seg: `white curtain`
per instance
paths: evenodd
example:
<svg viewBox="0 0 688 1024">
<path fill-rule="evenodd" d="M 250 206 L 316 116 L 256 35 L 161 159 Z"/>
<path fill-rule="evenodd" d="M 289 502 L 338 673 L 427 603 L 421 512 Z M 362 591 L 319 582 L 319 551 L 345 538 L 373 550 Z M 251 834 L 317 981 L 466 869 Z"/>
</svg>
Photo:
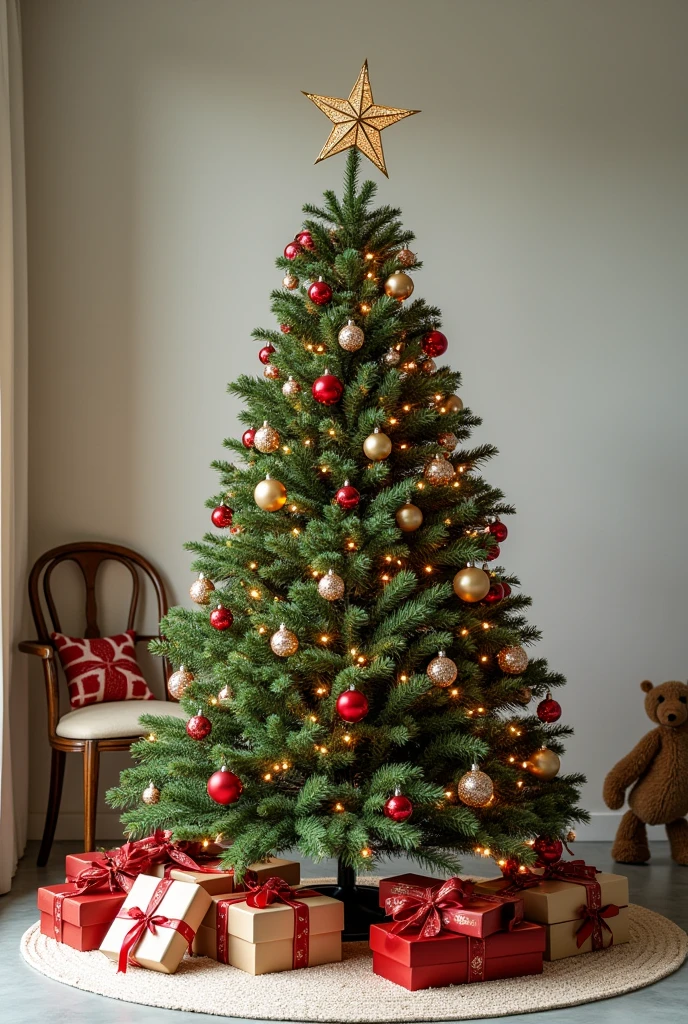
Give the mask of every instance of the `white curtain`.
<svg viewBox="0 0 688 1024">
<path fill-rule="evenodd" d="M 27 516 L 27 407 L 28 353 L 27 326 L 25 184 L 19 0 L 0 0 L 0 455 L 0 893 L 8 891 L 26 840 L 28 755 L 27 746 L 27 688 L 25 656 L 18 654 L 16 647 L 23 618 L 27 564 L 26 520 Z"/>
</svg>

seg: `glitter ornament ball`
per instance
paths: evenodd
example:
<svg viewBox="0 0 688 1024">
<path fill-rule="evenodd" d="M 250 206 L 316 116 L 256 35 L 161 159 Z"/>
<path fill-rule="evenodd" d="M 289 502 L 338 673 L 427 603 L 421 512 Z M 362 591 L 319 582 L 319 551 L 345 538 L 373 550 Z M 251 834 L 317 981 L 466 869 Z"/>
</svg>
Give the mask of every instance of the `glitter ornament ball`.
<svg viewBox="0 0 688 1024">
<path fill-rule="evenodd" d="M 291 397 L 301 392 L 301 385 L 290 375 L 282 387 L 282 392 L 284 396 Z"/>
<path fill-rule="evenodd" d="M 283 279 L 282 283 L 285 288 L 289 290 L 293 290 L 297 288 L 299 284 L 299 278 L 294 275 L 288 272 Z"/>
<path fill-rule="evenodd" d="M 572 829 L 568 831 L 566 837 L 566 841 L 570 843 L 575 842 L 577 837 L 575 830 Z"/>
<path fill-rule="evenodd" d="M 296 634 L 287 629 L 283 622 L 278 631 L 271 636 L 270 641 L 270 645 L 273 653 L 280 657 L 288 657 L 296 653 L 299 647 L 299 642 Z"/>
<path fill-rule="evenodd" d="M 531 701 L 532 697 L 532 690 L 528 687 L 523 687 L 516 693 L 516 698 L 518 702 L 525 706 Z"/>
<path fill-rule="evenodd" d="M 335 502 L 344 510 L 349 511 L 355 508 L 360 503 L 360 494 L 358 490 L 350 484 L 348 480 L 345 480 L 344 485 L 335 493 Z"/>
<path fill-rule="evenodd" d="M 563 843 L 558 839 L 554 839 L 543 836 L 538 836 L 533 844 L 533 850 L 538 854 L 538 866 L 543 866 L 550 863 L 555 863 L 560 860 L 563 852 Z"/>
<path fill-rule="evenodd" d="M 267 454 L 276 451 L 280 443 L 280 436 L 277 430 L 270 426 L 265 420 L 262 427 L 258 428 L 255 433 L 254 444 L 257 450 Z"/>
<path fill-rule="evenodd" d="M 460 599 L 469 603 L 474 603 L 483 599 L 489 591 L 491 583 L 489 575 L 481 569 L 472 565 L 468 565 L 454 576 L 453 583 L 454 592 Z"/>
<path fill-rule="evenodd" d="M 501 552 L 500 546 L 495 544 L 490 548 L 486 557 L 488 561 L 492 561 L 496 560 L 499 556 Z"/>
<path fill-rule="evenodd" d="M 430 357 L 426 357 L 420 364 L 421 371 L 427 375 L 431 375 L 437 371 L 437 365 L 434 359 Z"/>
<path fill-rule="evenodd" d="M 331 287 L 321 277 L 319 280 L 311 284 L 308 289 L 308 297 L 313 303 L 320 306 L 326 304 L 331 300 L 333 292 Z"/>
<path fill-rule="evenodd" d="M 315 245 L 309 230 L 304 229 L 296 235 L 295 241 L 302 247 L 312 252 L 315 248 Z"/>
<path fill-rule="evenodd" d="M 498 663 L 501 670 L 507 674 L 520 675 L 525 671 L 528 665 L 528 656 L 525 650 L 520 646 L 514 645 L 502 649 L 498 654 Z"/>
<path fill-rule="evenodd" d="M 265 479 L 257 484 L 254 490 L 254 501 L 260 508 L 266 511 L 273 512 L 280 510 L 286 502 L 287 498 L 287 491 L 283 484 L 279 481 L 267 475 Z"/>
<path fill-rule="evenodd" d="M 402 358 L 401 351 L 394 346 L 389 348 L 383 357 L 383 361 L 387 366 L 394 367 L 398 366 Z"/>
<path fill-rule="evenodd" d="M 253 447 L 254 443 L 255 432 L 255 428 L 249 428 L 242 434 L 242 443 L 245 448 L 249 449 Z"/>
<path fill-rule="evenodd" d="M 424 476 L 427 481 L 435 486 L 445 486 L 453 480 L 455 475 L 454 465 L 441 455 L 436 455 L 431 461 L 427 463 L 424 469 Z"/>
<path fill-rule="evenodd" d="M 397 252 L 396 257 L 397 261 L 401 266 L 410 267 L 416 263 L 416 255 L 409 248 L 403 248 Z"/>
<path fill-rule="evenodd" d="M 160 799 L 160 791 L 151 781 L 147 787 L 142 791 L 142 801 L 148 805 L 153 805 L 158 803 Z"/>
<path fill-rule="evenodd" d="M 336 708 L 337 712 L 342 719 L 349 723 L 357 723 L 364 719 L 368 713 L 369 709 L 369 702 L 363 693 L 359 691 L 352 685 L 349 689 L 342 692 L 338 697 L 336 703 Z"/>
<path fill-rule="evenodd" d="M 495 581 L 491 583 L 490 588 L 484 599 L 486 603 L 491 604 L 496 603 L 502 600 L 504 595 L 503 586 L 500 582 Z"/>
<path fill-rule="evenodd" d="M 546 781 L 553 779 L 558 774 L 560 767 L 560 760 L 557 754 L 545 746 L 537 750 L 531 755 L 526 763 L 526 769 L 533 775 Z"/>
<path fill-rule="evenodd" d="M 276 351 L 275 347 L 269 344 L 260 349 L 259 354 L 258 353 L 260 362 L 264 364 L 268 364 L 270 360 L 270 356 Z"/>
<path fill-rule="evenodd" d="M 508 537 L 508 529 L 505 524 L 498 520 L 496 520 L 489 525 L 488 529 L 497 542 L 501 544 Z"/>
<path fill-rule="evenodd" d="M 550 692 L 548 692 L 545 699 L 538 704 L 536 711 L 538 718 L 543 722 L 549 724 L 553 723 L 559 720 L 561 716 L 562 710 L 560 705 L 557 701 L 553 699 Z"/>
<path fill-rule="evenodd" d="M 455 450 L 459 443 L 458 437 L 452 432 L 444 432 L 438 436 L 438 442 L 448 453 L 452 453 Z"/>
<path fill-rule="evenodd" d="M 392 451 L 392 444 L 391 439 L 377 428 L 375 428 L 374 432 L 367 437 L 363 443 L 363 450 L 366 456 L 372 461 L 382 461 L 388 457 Z"/>
<path fill-rule="evenodd" d="M 233 510 L 228 506 L 223 503 L 214 508 L 211 514 L 211 520 L 214 526 L 218 528 L 226 528 L 232 525 Z"/>
<path fill-rule="evenodd" d="M 393 796 L 388 799 L 384 805 L 383 812 L 385 816 L 396 822 L 402 822 L 408 819 L 413 812 L 413 805 L 410 799 L 402 794 L 398 787 Z"/>
<path fill-rule="evenodd" d="M 353 320 L 349 320 L 340 330 L 338 334 L 338 341 L 340 346 L 345 350 L 351 352 L 359 350 L 364 345 L 365 337 L 363 330 L 355 324 Z"/>
<path fill-rule="evenodd" d="M 477 764 L 473 764 L 470 771 L 462 776 L 458 783 L 457 790 L 459 798 L 466 806 L 477 807 L 483 807 L 489 802 L 493 795 L 493 783 L 490 777 L 479 769 Z"/>
<path fill-rule="evenodd" d="M 404 532 L 413 532 L 419 528 L 423 522 L 423 511 L 409 500 L 397 510 L 395 517 L 397 526 Z"/>
<path fill-rule="evenodd" d="M 433 357 L 442 355 L 447 351 L 448 343 L 446 336 L 440 330 L 433 330 L 424 337 L 421 345 L 423 352 L 427 355 Z"/>
<path fill-rule="evenodd" d="M 445 655 L 445 651 L 439 651 L 437 656 L 428 664 L 426 671 L 428 678 L 436 685 L 443 688 L 450 686 L 456 680 L 458 672 L 457 666 L 453 660 Z"/>
<path fill-rule="evenodd" d="M 344 386 L 340 379 L 326 370 L 324 374 L 316 379 L 312 386 L 312 394 L 314 399 L 321 404 L 329 406 L 337 403 L 341 399 L 344 390 Z"/>
<path fill-rule="evenodd" d="M 202 714 L 200 708 L 198 713 L 187 721 L 186 727 L 186 731 L 190 738 L 201 741 L 206 738 L 210 733 L 212 729 L 212 724 L 208 718 Z"/>
<path fill-rule="evenodd" d="M 196 603 L 202 605 L 208 604 L 210 599 L 209 594 L 215 590 L 214 584 L 201 573 L 200 573 L 197 580 L 192 583 L 189 589 L 189 597 Z"/>
<path fill-rule="evenodd" d="M 208 779 L 207 786 L 208 795 L 216 802 L 223 805 L 228 805 L 236 802 L 240 797 L 243 790 L 243 785 L 240 779 L 232 772 L 224 766 L 220 770 L 216 772 Z"/>
<path fill-rule="evenodd" d="M 284 256 L 286 259 L 293 260 L 302 252 L 302 246 L 296 241 L 292 241 L 285 246 L 284 252 Z"/>
<path fill-rule="evenodd" d="M 192 672 L 188 671 L 184 665 L 180 665 L 178 669 L 170 675 L 167 681 L 167 689 L 169 696 L 176 700 L 180 700 L 183 696 L 189 685 L 193 682 L 195 677 Z"/>
<path fill-rule="evenodd" d="M 213 628 L 219 631 L 223 631 L 231 627 L 233 620 L 232 611 L 220 604 L 210 613 L 210 623 Z"/>
<path fill-rule="evenodd" d="M 413 293 L 414 287 L 414 283 L 412 278 L 404 272 L 400 271 L 391 275 L 386 281 L 384 286 L 386 295 L 400 301 L 407 299 Z"/>
<path fill-rule="evenodd" d="M 285 334 L 290 334 L 292 329 L 291 325 L 287 324 L 288 323 L 284 323 L 280 324 L 280 331 Z"/>
<path fill-rule="evenodd" d="M 335 601 L 339 600 L 344 596 L 345 590 L 345 583 L 341 576 L 335 573 L 331 568 L 320 580 L 318 584 L 318 592 L 321 597 L 328 601 Z"/>
<path fill-rule="evenodd" d="M 459 412 L 463 410 L 463 401 L 458 395 L 451 395 L 440 401 L 440 412 L 444 414 L 450 414 Z"/>
<path fill-rule="evenodd" d="M 269 363 L 265 367 L 263 373 L 264 378 L 271 380 L 276 380 L 279 378 L 280 374 L 279 368 L 273 364 Z"/>
</svg>

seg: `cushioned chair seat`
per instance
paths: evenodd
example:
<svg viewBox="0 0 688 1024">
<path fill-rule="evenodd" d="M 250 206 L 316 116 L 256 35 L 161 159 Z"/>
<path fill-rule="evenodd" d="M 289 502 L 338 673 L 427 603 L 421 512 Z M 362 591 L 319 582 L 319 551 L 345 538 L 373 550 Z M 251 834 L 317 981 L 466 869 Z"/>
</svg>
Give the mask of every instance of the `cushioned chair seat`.
<svg viewBox="0 0 688 1024">
<path fill-rule="evenodd" d="M 170 715 L 184 720 L 188 717 L 179 704 L 171 702 L 155 700 L 142 701 L 136 700 L 129 700 L 94 704 L 66 713 L 59 721 L 56 730 L 57 735 L 65 738 L 87 740 L 139 736 L 145 735 L 149 730 L 139 724 L 139 715 Z"/>
</svg>

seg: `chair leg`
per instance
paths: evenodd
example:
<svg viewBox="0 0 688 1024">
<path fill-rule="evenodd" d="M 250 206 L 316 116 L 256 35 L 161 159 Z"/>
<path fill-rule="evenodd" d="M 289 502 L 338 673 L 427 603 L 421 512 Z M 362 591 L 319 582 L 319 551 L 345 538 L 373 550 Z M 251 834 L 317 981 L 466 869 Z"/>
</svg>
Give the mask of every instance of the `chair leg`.
<svg viewBox="0 0 688 1024">
<path fill-rule="evenodd" d="M 83 781 L 84 803 L 84 852 L 94 851 L 95 846 L 96 813 L 98 790 L 99 762 L 99 753 L 97 741 L 86 741 L 84 748 L 84 764 Z"/>
<path fill-rule="evenodd" d="M 37 865 L 41 867 L 45 866 L 48 860 L 53 842 L 60 807 L 66 759 L 66 752 L 52 748 L 50 784 L 48 802 L 42 840 L 37 859 Z"/>
</svg>

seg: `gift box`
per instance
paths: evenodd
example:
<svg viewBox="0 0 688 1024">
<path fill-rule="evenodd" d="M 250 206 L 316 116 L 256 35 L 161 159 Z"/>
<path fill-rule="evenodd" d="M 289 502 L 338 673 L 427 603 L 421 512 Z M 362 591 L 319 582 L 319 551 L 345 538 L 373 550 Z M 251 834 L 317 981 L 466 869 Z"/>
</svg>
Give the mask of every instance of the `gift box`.
<svg viewBox="0 0 688 1024">
<path fill-rule="evenodd" d="M 370 931 L 370 946 L 373 952 L 373 972 L 412 991 L 426 988 L 493 980 L 542 973 L 545 932 L 543 926 L 524 922 L 507 931 L 495 933 L 484 939 L 442 931 L 433 937 L 421 938 L 418 933 L 394 932 L 398 926 L 394 921 L 371 925 Z"/>
<path fill-rule="evenodd" d="M 37 905 L 40 912 L 40 929 L 42 934 L 81 951 L 98 949 L 125 899 L 125 893 L 102 893 L 84 892 L 83 888 L 76 885 L 63 883 L 38 888 Z"/>
<path fill-rule="evenodd" d="M 380 904 L 390 916 L 420 919 L 433 911 L 437 914 L 443 928 L 449 931 L 478 938 L 484 938 L 506 928 L 512 928 L 523 920 L 523 902 L 520 896 L 501 896 L 497 894 L 477 893 L 473 882 L 454 877 L 445 882 L 421 875 L 409 873 L 380 881 Z"/>
<path fill-rule="evenodd" d="M 278 879 L 272 879 L 245 892 L 212 897 L 211 906 L 194 940 L 193 952 L 233 965 L 253 976 L 340 961 L 342 957 L 341 934 L 344 924 L 344 908 L 341 902 L 307 889 L 293 889 Z"/>
<path fill-rule="evenodd" d="M 121 847 L 106 851 L 84 852 L 66 855 L 65 863 L 66 881 L 77 884 L 88 884 L 89 891 L 102 892 L 128 892 L 138 874 L 150 872 L 151 863 L 148 853 L 135 842 L 127 842 Z"/>
<path fill-rule="evenodd" d="M 197 870 L 186 868 L 174 863 L 160 864 L 154 865 L 149 872 L 159 877 L 169 877 L 175 880 L 191 882 L 200 885 L 211 895 L 231 894 L 236 889 L 242 890 L 243 885 L 237 886 L 234 881 L 234 869 L 223 869 L 218 860 L 209 860 L 197 865 Z M 270 858 L 265 861 L 257 862 L 249 866 L 244 877 L 248 881 L 261 883 L 272 877 L 280 877 L 290 885 L 298 885 L 300 881 L 300 863 L 278 858 Z"/>
<path fill-rule="evenodd" d="M 501 876 L 477 884 L 476 889 L 487 894 L 498 894 L 518 888 L 518 895 L 523 899 L 525 919 L 545 925 L 547 936 L 545 959 L 554 960 L 629 941 L 628 904 L 628 881 L 625 876 L 599 871 L 581 861 L 562 862 L 545 868 L 542 874 L 532 871 L 508 877 Z"/>
<path fill-rule="evenodd" d="M 141 874 L 137 878 L 100 945 L 100 950 L 109 958 L 118 962 L 118 971 L 126 972 L 128 963 L 164 973 L 175 973 L 186 949 L 190 949 L 196 932 L 210 906 L 211 898 L 204 888 L 193 884 Z"/>
</svg>

